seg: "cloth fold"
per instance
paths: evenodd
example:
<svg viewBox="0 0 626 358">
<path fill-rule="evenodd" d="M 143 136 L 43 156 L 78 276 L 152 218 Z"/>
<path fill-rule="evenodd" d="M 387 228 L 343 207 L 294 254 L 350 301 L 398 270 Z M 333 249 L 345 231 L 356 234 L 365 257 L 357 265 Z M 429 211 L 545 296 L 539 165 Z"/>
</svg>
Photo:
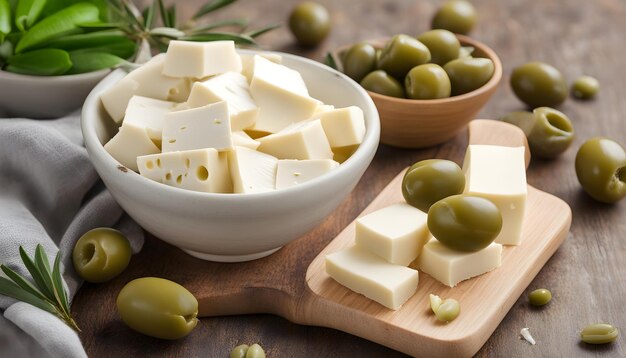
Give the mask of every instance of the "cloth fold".
<svg viewBox="0 0 626 358">
<path fill-rule="evenodd" d="M 127 236 L 135 253 L 141 249 L 144 237 L 142 229 L 126 215 L 100 181 L 89 160 L 83 141 L 80 126 L 80 113 L 76 112 L 66 117 L 54 120 L 0 119 L 0 262 L 14 269 L 21 274 L 30 278 L 20 259 L 18 248 L 22 245 L 31 256 L 38 244 L 43 245 L 51 261 L 60 249 L 62 255 L 63 273 L 71 297 L 73 297 L 82 282 L 73 269 L 71 255 L 75 242 L 88 230 L 98 227 L 115 227 Z M 37 341 L 53 357 L 86 357 L 85 352 L 76 334 L 53 315 L 24 303 L 17 303 L 8 297 L 0 296 L 0 309 L 4 311 L 4 316 Z M 0 321 L 0 332 L 4 331 L 7 321 Z M 4 356 L 4 347 L 0 347 L 0 356 Z"/>
</svg>

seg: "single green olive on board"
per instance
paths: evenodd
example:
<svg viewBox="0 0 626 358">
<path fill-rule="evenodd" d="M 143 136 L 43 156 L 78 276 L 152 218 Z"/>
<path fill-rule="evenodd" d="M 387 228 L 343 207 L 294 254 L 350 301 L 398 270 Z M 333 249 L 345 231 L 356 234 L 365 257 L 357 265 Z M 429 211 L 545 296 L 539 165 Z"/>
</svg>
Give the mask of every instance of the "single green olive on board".
<svg viewBox="0 0 626 358">
<path fill-rule="evenodd" d="M 249 346 L 245 344 L 244 344 L 237 346 L 231 350 L 230 354 L 230 358 L 246 358 L 246 354 L 249 348 Z"/>
<path fill-rule="evenodd" d="M 414 67 L 429 62 L 431 58 L 430 50 L 423 43 L 412 37 L 404 34 L 400 34 L 392 37 L 386 44 L 381 53 L 378 64 L 378 68 L 384 70 L 389 74 L 399 80 L 403 80 L 408 72 Z"/>
<path fill-rule="evenodd" d="M 440 65 L 430 63 L 417 66 L 410 70 L 405 79 L 405 89 L 407 98 L 424 100 L 429 99 L 433 99 L 446 98 L 450 96 L 451 87 L 449 77 Z"/>
<path fill-rule="evenodd" d="M 479 88 L 486 84 L 492 77 L 495 69 L 493 61 L 491 59 L 466 57 L 453 60 L 444 65 L 444 69 L 448 75 L 450 79 L 452 90 L 451 92 L 453 96 L 459 95 L 470 92 Z"/>
<path fill-rule="evenodd" d="M 600 88 L 600 84 L 598 80 L 593 77 L 589 76 L 579 76 L 574 82 L 571 87 L 571 93 L 575 98 L 584 99 L 590 99 L 596 96 Z"/>
<path fill-rule="evenodd" d="M 510 80 L 510 84 L 517 97 L 532 108 L 544 106 L 554 107 L 559 105 L 566 99 L 568 92 L 568 86 L 561 72 L 552 66 L 542 62 L 530 62 L 513 69 Z"/>
<path fill-rule="evenodd" d="M 615 327 L 609 324 L 601 323 L 597 323 L 586 326 L 581 332 L 580 335 L 582 341 L 589 344 L 601 344 L 612 343 L 618 338 L 619 334 L 619 330 Z"/>
<path fill-rule="evenodd" d="M 369 91 L 392 97 L 405 98 L 404 87 L 394 78 L 382 70 L 377 70 L 368 74 L 360 83 L 362 87 Z"/>
<path fill-rule="evenodd" d="M 440 159 L 431 159 L 417 162 L 408 169 L 403 178 L 402 185 L 402 193 L 407 203 L 427 213 L 431 206 L 440 200 L 450 196 L 459 194 L 463 192 L 465 185 L 465 177 L 460 167 L 452 161 Z"/>
<path fill-rule="evenodd" d="M 552 295 L 550 291 L 546 289 L 536 289 L 528 294 L 529 303 L 534 306 L 541 306 L 545 305 L 551 301 L 552 297 Z"/>
<path fill-rule="evenodd" d="M 264 358 L 266 357 L 265 352 L 262 347 L 258 344 L 252 344 L 248 349 L 246 354 L 246 358 Z"/>
<path fill-rule="evenodd" d="M 162 339 L 179 339 L 189 334 L 197 324 L 198 303 L 195 297 L 184 287 L 172 281 L 160 278 L 150 277 L 145 277 L 131 281 L 124 286 L 117 297 L 117 307 L 122 320 L 131 328 L 146 335 Z"/>
<path fill-rule="evenodd" d="M 479 251 L 493 242 L 502 229 L 502 218 L 499 208 L 491 201 L 481 197 L 460 194 L 448 197 L 437 202 L 429 208 L 427 222 L 429 230 L 434 237 L 446 246 L 454 250 L 469 252 Z"/>
<path fill-rule="evenodd" d="M 293 10 L 289 18 L 289 27 L 296 39 L 301 45 L 310 47 L 315 46 L 322 42 L 327 36 L 331 28 L 331 21 L 329 13 L 325 7 L 315 2 L 306 1 L 298 4 Z"/>
<path fill-rule="evenodd" d="M 343 69 L 344 73 L 359 83 L 365 76 L 371 72 L 376 70 L 377 63 L 376 50 L 373 46 L 367 43 L 360 43 L 352 46 L 345 54 L 343 60 Z"/>
<path fill-rule="evenodd" d="M 575 161 L 575 165 L 577 177 L 584 190 L 593 198 L 598 201 L 606 203 L 613 203 L 617 202 L 626 196 L 626 152 L 622 146 L 614 141 L 606 138 L 597 137 L 587 141 L 579 148 Z"/>
<path fill-rule="evenodd" d="M 447 30 L 441 29 L 435 29 L 421 34 L 417 39 L 425 45 L 429 49 L 431 56 L 431 62 L 442 66 L 446 64 L 446 63 L 459 57 L 460 49 L 461 48 L 460 43 L 455 34 Z"/>
<path fill-rule="evenodd" d="M 457 318 L 460 312 L 460 305 L 458 301 L 449 297 L 448 299 L 443 300 L 436 310 L 435 314 L 438 320 L 442 322 L 448 322 L 452 321 Z"/>
<path fill-rule="evenodd" d="M 549 159 L 554 158 L 561 154 L 570 147 L 574 138 L 574 129 L 572 124 L 568 117 L 563 113 L 555 109 L 547 107 L 540 107 L 533 110 L 534 123 L 530 131 L 528 132 L 527 137 L 530 149 L 533 156 Z"/>
<path fill-rule="evenodd" d="M 82 236 L 75 245 L 72 256 L 74 267 L 79 276 L 88 282 L 97 283 L 105 282 L 115 277 L 125 270 L 129 263 L 132 255 L 132 251 L 129 241 L 122 233 L 117 230 L 109 228 L 97 228 L 89 231 Z"/>
<path fill-rule="evenodd" d="M 431 26 L 434 29 L 445 29 L 457 34 L 468 34 L 473 28 L 476 22 L 477 16 L 475 8 L 470 2 L 461 0 L 452 0 L 445 3 L 440 7 L 433 18 Z"/>
</svg>

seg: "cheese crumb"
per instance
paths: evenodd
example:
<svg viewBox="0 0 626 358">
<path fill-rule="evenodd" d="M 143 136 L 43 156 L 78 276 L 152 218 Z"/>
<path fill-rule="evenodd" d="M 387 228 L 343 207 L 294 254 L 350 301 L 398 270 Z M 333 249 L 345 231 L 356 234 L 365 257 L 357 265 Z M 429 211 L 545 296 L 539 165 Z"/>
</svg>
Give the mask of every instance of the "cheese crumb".
<svg viewBox="0 0 626 358">
<path fill-rule="evenodd" d="M 536 343 L 536 342 L 530 333 L 529 328 L 522 328 L 520 332 L 521 336 L 528 342 L 532 345 L 535 345 Z"/>
</svg>

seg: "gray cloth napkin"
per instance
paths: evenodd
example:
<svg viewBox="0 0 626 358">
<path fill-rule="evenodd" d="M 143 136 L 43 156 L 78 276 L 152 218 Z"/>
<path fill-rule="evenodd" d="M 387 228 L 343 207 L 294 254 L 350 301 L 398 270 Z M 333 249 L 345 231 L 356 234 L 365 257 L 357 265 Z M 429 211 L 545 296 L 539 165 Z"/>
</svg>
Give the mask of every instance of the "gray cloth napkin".
<svg viewBox="0 0 626 358">
<path fill-rule="evenodd" d="M 99 180 L 97 173 L 89 161 L 80 130 L 80 116 L 78 112 L 57 120 L 0 119 L 0 262 L 7 265 L 26 277 L 31 278 L 20 260 L 18 248 L 21 244 L 31 256 L 37 244 L 43 245 L 51 262 L 58 251 L 62 251 L 63 275 L 72 298 L 82 282 L 73 269 L 71 255 L 74 244 L 82 234 L 95 227 L 114 227 L 122 231 L 129 239 L 134 252 L 140 251 L 144 238 L 142 229 L 125 214 Z M 0 310 L 4 310 L 4 318 L 0 317 L 0 341 L 9 343 L 0 345 L 0 356 L 39 355 L 41 351 L 22 343 L 35 341 L 52 357 L 87 357 L 76 333 L 53 315 L 30 305 L 16 302 L 8 297 L 0 296 Z"/>
</svg>

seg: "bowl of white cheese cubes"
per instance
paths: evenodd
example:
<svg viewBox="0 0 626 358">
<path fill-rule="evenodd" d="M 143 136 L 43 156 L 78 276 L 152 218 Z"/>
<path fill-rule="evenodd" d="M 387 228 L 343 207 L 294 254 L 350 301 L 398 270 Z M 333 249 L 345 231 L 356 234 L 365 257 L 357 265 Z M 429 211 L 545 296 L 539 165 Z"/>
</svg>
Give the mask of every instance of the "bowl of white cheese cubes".
<svg viewBox="0 0 626 358">
<path fill-rule="evenodd" d="M 377 110 L 366 91 L 346 76 L 320 63 L 290 54 L 237 49 L 232 41 L 198 42 L 171 41 L 167 53 L 158 55 L 129 74 L 120 69 L 113 72 L 94 88 L 83 106 L 82 127 L 86 148 L 98 173 L 120 206 L 147 231 L 198 258 L 223 262 L 247 261 L 267 256 L 314 228 L 338 206 L 354 188 L 369 165 L 378 147 L 380 126 Z"/>
</svg>

